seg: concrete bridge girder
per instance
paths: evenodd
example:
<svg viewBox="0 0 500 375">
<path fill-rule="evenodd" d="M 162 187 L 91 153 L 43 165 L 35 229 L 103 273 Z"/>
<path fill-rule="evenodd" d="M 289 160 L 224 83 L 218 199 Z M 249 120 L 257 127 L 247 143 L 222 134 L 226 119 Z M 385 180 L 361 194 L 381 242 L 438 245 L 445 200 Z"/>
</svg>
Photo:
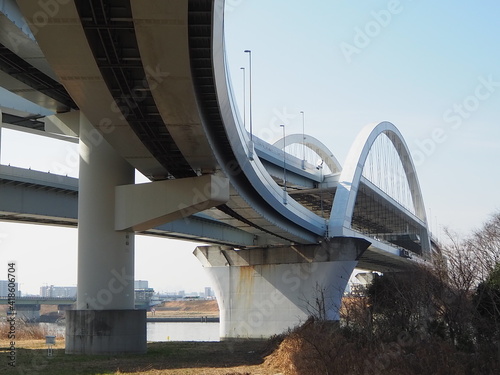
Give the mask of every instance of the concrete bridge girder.
<svg viewBox="0 0 500 375">
<path fill-rule="evenodd" d="M 11 65 L 8 71 L 0 71 L 0 82 L 2 87 L 13 93 L 38 105 L 42 108 L 52 111 L 66 111 L 70 109 L 66 100 L 60 94 L 59 90 L 54 87 L 58 84 L 56 75 L 44 56 L 44 55 L 27 25 L 15 0 L 2 0 L 0 6 L 0 43 L 4 48 L 4 63 Z M 38 87 L 45 87 L 45 90 L 39 90 Z M 38 81 L 32 78 L 36 74 Z"/>
<path fill-rule="evenodd" d="M 200 115 L 196 95 L 192 88 L 192 75 L 189 51 L 186 47 L 189 43 L 188 23 L 185 19 L 188 9 L 188 1 L 152 1 L 132 0 L 130 4 L 134 20 L 134 27 L 142 63 L 144 67 L 150 67 L 159 71 L 159 75 L 151 75 L 146 76 L 161 117 L 170 134 L 174 139 L 182 154 L 194 170 L 212 171 L 218 168 L 217 162 L 211 149 L 203 127 L 203 120 Z"/>
<path fill-rule="evenodd" d="M 40 319 L 40 305 L 38 304 L 29 304 L 31 305 L 24 304 L 18 305 L 16 304 L 17 319 L 18 318 L 27 322 L 38 322 Z"/>
<path fill-rule="evenodd" d="M 42 223 L 63 226 L 77 226 L 78 198 L 78 179 L 59 175 L 9 166 L 0 165 L 0 219 L 28 223 Z M 207 215 L 205 212 L 162 224 L 156 227 L 141 232 L 141 234 L 188 240 L 196 242 L 220 244 L 229 244 L 233 246 L 253 246 L 258 244 L 256 235 L 214 219 Z M 205 195 L 205 185 L 197 196 L 196 203 L 200 203 Z"/>
<path fill-rule="evenodd" d="M 129 124 L 123 112 L 124 108 L 118 105 L 108 89 L 106 82 L 98 66 L 83 29 L 75 2 L 71 1 L 59 4 L 57 13 L 50 17 L 51 21 L 42 27 L 37 27 L 38 22 L 35 16 L 45 12 L 43 8 L 43 2 L 37 2 L 21 0 L 17 2 L 30 28 L 37 30 L 36 37 L 37 43 L 43 52 L 45 58 L 53 69 L 58 78 L 72 98 L 93 125 L 92 134 L 100 134 L 99 143 L 103 136 L 123 158 L 147 176 L 162 176 L 166 174 L 165 168 L 158 162 L 140 140 Z M 61 26 L 65 28 L 61 33 Z M 59 48 L 62 44 L 66 48 Z"/>
</svg>

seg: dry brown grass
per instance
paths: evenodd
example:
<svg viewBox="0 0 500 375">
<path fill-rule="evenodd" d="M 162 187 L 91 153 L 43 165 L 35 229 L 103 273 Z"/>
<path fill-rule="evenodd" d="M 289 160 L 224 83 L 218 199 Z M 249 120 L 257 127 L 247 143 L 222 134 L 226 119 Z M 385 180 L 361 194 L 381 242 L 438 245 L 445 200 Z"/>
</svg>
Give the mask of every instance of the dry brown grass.
<svg viewBox="0 0 500 375">
<path fill-rule="evenodd" d="M 16 320 L 15 329 L 15 340 L 45 340 L 45 336 L 49 335 L 53 335 L 53 333 L 48 331 L 46 327 L 41 326 L 38 324 L 25 323 L 21 320 Z M 3 339 L 8 337 L 10 326 L 7 322 L 0 322 L 0 337 Z M 59 334 L 58 338 L 62 338 L 63 336 Z"/>
<path fill-rule="evenodd" d="M 196 317 L 200 316 L 217 317 L 219 316 L 219 311 L 217 303 L 215 300 L 193 300 L 191 301 L 169 301 L 165 302 L 160 306 L 155 307 L 155 317 Z M 149 311 L 148 316 L 153 316 Z"/>
<path fill-rule="evenodd" d="M 303 326 L 296 329 L 286 336 L 277 349 L 267 357 L 265 363 L 269 366 L 280 370 L 286 375 L 300 375 L 305 374 L 310 375 L 341 374 L 362 374 L 361 368 L 358 366 L 360 353 L 365 349 L 348 340 L 344 335 L 340 334 L 340 330 L 336 326 L 329 322 L 315 322 L 310 319 Z"/>
<path fill-rule="evenodd" d="M 328 375 L 339 374 L 348 375 L 371 374 L 398 375 L 418 375 L 422 374 L 443 375 L 469 375 L 500 374 L 498 359 L 493 358 L 485 358 L 475 354 L 459 352 L 452 344 L 436 338 L 428 337 L 424 339 L 417 337 L 409 338 L 392 342 L 369 342 L 368 338 L 348 330 L 339 328 L 325 322 L 316 322 L 308 321 L 306 325 L 295 330 L 288 335 L 274 352 L 266 358 L 265 364 L 272 368 L 278 369 L 285 375 Z"/>
<path fill-rule="evenodd" d="M 46 350 L 47 348 L 45 337 L 41 338 L 27 339 L 22 339 L 16 340 L 16 348 L 21 349 L 35 350 L 39 349 Z M 56 337 L 56 343 L 53 347 L 53 349 L 65 349 L 65 341 L 64 337 Z M 10 341 L 2 338 L 0 341 L 0 348 L 4 348 L 9 347 Z"/>
<path fill-rule="evenodd" d="M 494 365 L 483 358 L 476 358 L 459 352 L 445 342 L 428 340 L 413 344 L 406 347 L 398 346 L 394 343 L 372 345 L 362 345 L 337 328 L 319 323 L 296 330 L 287 336 L 278 348 L 264 359 L 266 345 L 253 343 L 149 343 L 147 355 L 110 356 L 68 356 L 64 354 L 64 340 L 57 340 L 53 358 L 47 361 L 45 340 L 22 340 L 17 343 L 19 365 L 30 364 L 30 358 L 36 357 L 46 366 L 37 370 L 37 374 L 70 374 L 187 375 L 324 375 L 330 374 L 357 375 L 363 374 L 406 375 L 428 374 L 437 375 L 474 375 L 499 374 Z M 0 348 L 7 348 L 7 342 L 3 339 L 0 343 Z M 1 374 L 19 373 L 11 368 Z"/>
<path fill-rule="evenodd" d="M 267 343 L 257 342 L 239 342 L 235 343 L 219 342 L 184 342 L 148 343 L 148 353 L 144 355 L 83 356 L 64 354 L 64 340 L 57 340 L 53 357 L 47 358 L 47 349 L 43 340 L 23 340 L 16 343 L 17 349 L 17 369 L 0 366 L 0 373 L 4 375 L 24 373 L 28 374 L 33 373 L 40 375 L 76 375 L 80 374 L 147 375 L 274 375 L 280 373 L 263 364 L 264 359 L 263 352 Z M 7 356 L 8 342 L 0 340 L 0 357 Z M 34 360 L 37 368 L 33 367 Z"/>
<path fill-rule="evenodd" d="M 64 354 L 64 339 L 57 339 L 54 358 L 47 362 L 47 367 L 37 374 L 107 374 L 180 375 L 329 375 L 335 374 L 352 375 L 366 374 L 403 375 L 431 374 L 436 375 L 475 375 L 498 374 L 498 368 L 494 358 L 486 358 L 460 352 L 447 342 L 430 338 L 412 338 L 390 343 L 368 343 L 362 336 L 328 323 L 309 321 L 306 325 L 294 330 L 283 339 L 279 338 L 269 343 L 242 342 L 234 343 L 225 342 L 215 343 L 148 343 L 148 355 L 108 356 L 68 356 Z M 34 356 L 46 358 L 46 347 L 44 339 L 16 340 L 19 355 L 18 364 L 30 363 L 29 358 Z M 8 344 L 7 340 L 0 340 L 0 352 L 7 350 Z"/>
</svg>

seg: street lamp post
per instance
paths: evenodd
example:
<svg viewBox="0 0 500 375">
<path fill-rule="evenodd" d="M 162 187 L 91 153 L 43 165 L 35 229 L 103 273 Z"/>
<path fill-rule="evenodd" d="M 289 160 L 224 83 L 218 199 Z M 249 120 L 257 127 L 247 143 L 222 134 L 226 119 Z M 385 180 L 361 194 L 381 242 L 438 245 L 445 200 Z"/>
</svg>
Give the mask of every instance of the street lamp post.
<svg viewBox="0 0 500 375">
<path fill-rule="evenodd" d="M 304 111 L 300 111 L 300 112 L 302 116 L 302 133 L 303 137 L 302 141 L 303 147 L 303 152 L 302 169 L 305 170 L 306 168 L 306 156 L 305 137 L 305 115 Z"/>
<path fill-rule="evenodd" d="M 243 114 L 244 126 L 246 130 L 246 81 L 245 68 L 243 67 L 239 68 L 243 71 L 243 108 L 244 112 Z"/>
<path fill-rule="evenodd" d="M 243 52 L 248 53 L 249 57 L 249 108 L 250 138 L 252 142 L 253 140 L 253 133 L 252 112 L 252 59 L 251 50 L 246 50 Z"/>
<path fill-rule="evenodd" d="M 284 184 L 283 191 L 283 203 L 287 205 L 287 187 L 286 168 L 286 160 L 285 141 L 285 135 L 286 137 L 285 130 L 285 125 L 281 123 L 280 127 L 282 127 L 283 131 L 283 180 Z"/>
</svg>

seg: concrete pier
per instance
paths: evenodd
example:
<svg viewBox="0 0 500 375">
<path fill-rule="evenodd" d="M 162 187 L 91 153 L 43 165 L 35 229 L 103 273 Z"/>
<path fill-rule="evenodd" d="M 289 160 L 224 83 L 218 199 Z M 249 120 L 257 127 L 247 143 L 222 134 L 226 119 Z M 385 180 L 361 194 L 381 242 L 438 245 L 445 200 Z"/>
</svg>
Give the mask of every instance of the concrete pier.
<svg viewBox="0 0 500 375">
<path fill-rule="evenodd" d="M 80 158 L 78 232 L 78 282 L 76 310 L 68 312 L 66 331 L 66 353 L 77 354 L 143 353 L 146 349 L 146 328 L 145 311 L 134 311 L 134 233 L 130 231 L 115 231 L 115 186 L 134 183 L 134 168 L 118 155 L 82 114 L 80 121 Z"/>
<path fill-rule="evenodd" d="M 16 304 L 16 306 L 17 318 L 23 321 L 30 322 L 39 322 L 40 320 L 40 305 L 38 304 Z"/>
<path fill-rule="evenodd" d="M 339 321 L 339 311 L 344 291 L 351 274 L 357 264 L 357 260 L 368 247 L 370 242 L 354 238 L 334 238 L 319 245 L 301 245 L 278 248 L 263 248 L 243 250 L 237 250 L 227 247 L 209 246 L 196 248 L 194 253 L 202 263 L 212 280 L 220 311 L 220 332 L 221 340 L 241 339 L 263 339 L 282 332 L 304 322 L 312 315 L 328 320 Z"/>
</svg>

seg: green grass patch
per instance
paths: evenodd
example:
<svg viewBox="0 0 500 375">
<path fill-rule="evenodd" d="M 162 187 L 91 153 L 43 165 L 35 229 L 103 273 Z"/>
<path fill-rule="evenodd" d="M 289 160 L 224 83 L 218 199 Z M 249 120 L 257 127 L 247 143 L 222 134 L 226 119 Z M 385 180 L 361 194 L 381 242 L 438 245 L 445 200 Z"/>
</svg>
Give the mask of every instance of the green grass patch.
<svg viewBox="0 0 500 375">
<path fill-rule="evenodd" d="M 194 374 L 209 373 L 202 369 L 220 369 L 224 372 L 209 372 L 216 374 L 226 374 L 223 370 L 235 367 L 261 365 L 264 360 L 264 350 L 267 343 L 257 342 L 165 342 L 161 343 L 148 343 L 148 353 L 141 355 L 93 355 L 89 356 L 81 355 L 66 355 L 63 349 L 54 349 L 52 358 L 47 356 L 47 349 L 40 349 L 39 343 L 30 349 L 24 348 L 17 348 L 16 368 L 9 367 L 6 360 L 2 360 L 1 374 L 53 375 L 120 374 Z M 6 348 L 2 348 L 2 357 L 6 358 Z M 230 371 L 226 373 L 240 374 L 238 372 Z M 248 373 L 244 370 L 241 374 Z"/>
</svg>

